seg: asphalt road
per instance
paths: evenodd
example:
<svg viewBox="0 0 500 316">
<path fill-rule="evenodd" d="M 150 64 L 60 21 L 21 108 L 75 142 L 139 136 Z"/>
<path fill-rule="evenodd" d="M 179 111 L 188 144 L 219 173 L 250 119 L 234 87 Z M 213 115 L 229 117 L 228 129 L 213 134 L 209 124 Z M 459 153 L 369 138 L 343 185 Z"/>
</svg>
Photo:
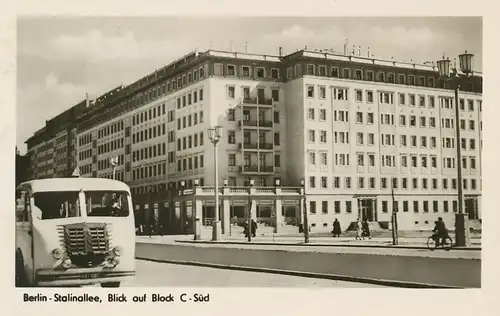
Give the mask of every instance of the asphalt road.
<svg viewBox="0 0 500 316">
<path fill-rule="evenodd" d="M 369 254 L 304 252 L 280 250 L 244 249 L 208 247 L 198 247 L 194 246 L 136 243 L 136 257 L 160 260 L 183 261 L 236 266 L 282 270 L 372 279 L 397 281 L 406 284 L 425 284 L 469 288 L 481 287 L 481 260 L 473 259 L 437 258 Z M 350 277 L 345 279 L 345 281 L 351 281 Z"/>
<path fill-rule="evenodd" d="M 349 282 L 290 276 L 265 273 L 237 271 L 203 267 L 188 266 L 137 260 L 136 263 L 136 277 L 132 280 L 122 284 L 123 287 L 233 287 L 321 287 L 344 288 L 366 288 L 381 287 L 381 286 Z"/>
</svg>

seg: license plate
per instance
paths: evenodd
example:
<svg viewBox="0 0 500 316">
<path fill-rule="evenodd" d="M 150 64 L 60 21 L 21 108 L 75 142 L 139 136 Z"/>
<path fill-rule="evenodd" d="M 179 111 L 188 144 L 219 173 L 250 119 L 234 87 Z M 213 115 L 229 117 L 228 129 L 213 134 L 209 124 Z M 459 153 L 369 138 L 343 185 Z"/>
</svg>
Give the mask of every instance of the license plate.
<svg viewBox="0 0 500 316">
<path fill-rule="evenodd" d="M 80 279 L 88 280 L 91 279 L 95 279 L 99 277 L 99 273 L 85 273 L 80 276 Z"/>
</svg>

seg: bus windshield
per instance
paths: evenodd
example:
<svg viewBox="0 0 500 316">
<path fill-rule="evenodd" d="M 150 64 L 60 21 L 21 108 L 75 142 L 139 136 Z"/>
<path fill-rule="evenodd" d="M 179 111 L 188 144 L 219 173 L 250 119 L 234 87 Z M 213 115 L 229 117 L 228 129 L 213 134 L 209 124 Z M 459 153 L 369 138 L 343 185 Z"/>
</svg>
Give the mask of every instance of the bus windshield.
<svg viewBox="0 0 500 316">
<path fill-rule="evenodd" d="M 129 215 L 128 194 L 126 191 L 86 191 L 85 193 L 87 209 L 87 216 L 102 216 L 107 217 L 111 216 L 118 217 L 126 217 Z"/>
<path fill-rule="evenodd" d="M 57 191 L 52 192 L 38 192 L 33 194 L 34 202 L 35 206 L 41 211 L 41 220 L 68 218 L 81 216 L 81 212 L 79 200 L 79 192 Z M 113 217 L 127 217 L 129 214 L 128 193 L 125 191 L 84 191 L 87 209 L 87 216 Z"/>
<path fill-rule="evenodd" d="M 58 191 L 53 192 L 38 192 L 33 194 L 35 206 L 41 211 L 41 220 L 75 217 L 80 217 L 80 209 L 78 196 L 78 192 Z"/>
</svg>

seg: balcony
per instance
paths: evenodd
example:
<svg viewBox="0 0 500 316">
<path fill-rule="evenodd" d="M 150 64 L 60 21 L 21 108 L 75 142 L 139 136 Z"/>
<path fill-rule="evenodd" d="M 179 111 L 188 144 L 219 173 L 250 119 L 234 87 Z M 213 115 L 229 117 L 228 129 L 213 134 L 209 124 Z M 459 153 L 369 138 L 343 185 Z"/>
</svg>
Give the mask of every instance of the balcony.
<svg viewBox="0 0 500 316">
<path fill-rule="evenodd" d="M 239 168 L 241 173 L 258 173 L 258 166 L 256 165 L 249 165 L 247 166 L 240 166 Z"/>
<path fill-rule="evenodd" d="M 252 143 L 246 142 L 244 143 L 239 143 L 238 147 L 240 148 L 238 149 L 257 149 L 257 145 L 256 143 Z"/>
<path fill-rule="evenodd" d="M 248 166 L 240 166 L 239 168 L 240 172 L 244 174 L 247 173 L 259 174 L 266 173 L 274 173 L 274 167 L 272 166 L 262 166 L 254 165 L 250 165 Z"/>
<path fill-rule="evenodd" d="M 273 121 L 267 120 L 260 120 L 258 123 L 259 127 L 261 127 L 272 128 L 273 126 Z"/>
<path fill-rule="evenodd" d="M 248 97 L 242 99 L 242 103 L 246 105 L 256 105 L 263 106 L 261 105 L 268 106 L 273 106 L 273 100 L 268 98 L 248 98 Z"/>
<path fill-rule="evenodd" d="M 249 127 L 257 127 L 258 123 L 257 121 L 249 120 L 238 121 L 238 125 L 241 129 L 242 126 Z"/>
<path fill-rule="evenodd" d="M 273 143 L 260 142 L 258 146 L 260 150 L 261 149 L 268 150 L 272 150 L 274 147 Z"/>
</svg>

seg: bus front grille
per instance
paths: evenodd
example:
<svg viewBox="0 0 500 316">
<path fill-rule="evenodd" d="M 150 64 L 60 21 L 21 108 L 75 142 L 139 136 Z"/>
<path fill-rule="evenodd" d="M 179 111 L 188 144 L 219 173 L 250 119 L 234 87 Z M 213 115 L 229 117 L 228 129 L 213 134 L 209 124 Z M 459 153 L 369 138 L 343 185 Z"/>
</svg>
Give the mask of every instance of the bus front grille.
<svg viewBox="0 0 500 316">
<path fill-rule="evenodd" d="M 63 234 L 64 246 L 66 253 L 75 265 L 86 267 L 100 264 L 105 258 L 109 251 L 110 247 L 108 228 L 105 223 L 78 223 L 64 226 Z"/>
</svg>

